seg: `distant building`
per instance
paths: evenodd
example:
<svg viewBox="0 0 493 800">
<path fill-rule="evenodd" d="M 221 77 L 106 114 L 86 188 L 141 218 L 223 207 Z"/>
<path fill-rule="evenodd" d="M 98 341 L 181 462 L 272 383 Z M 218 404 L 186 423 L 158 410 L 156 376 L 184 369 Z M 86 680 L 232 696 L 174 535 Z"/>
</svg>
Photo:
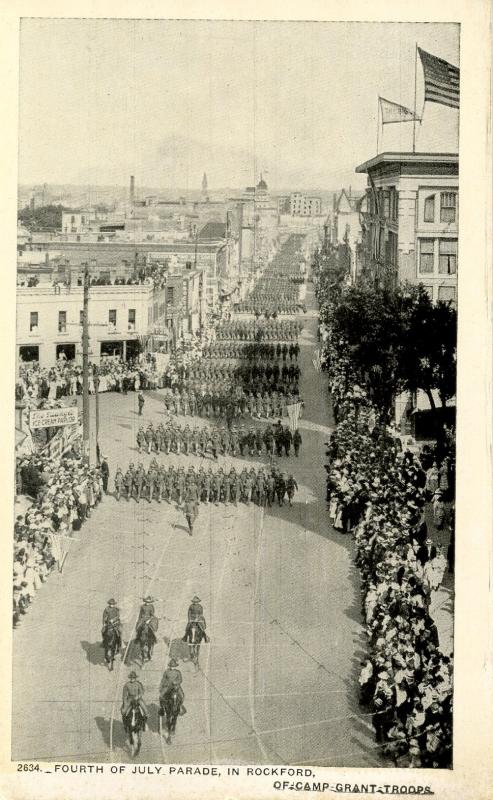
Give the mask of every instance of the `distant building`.
<svg viewBox="0 0 493 800">
<path fill-rule="evenodd" d="M 293 216 L 316 216 L 321 214 L 321 197 L 309 196 L 301 192 L 295 192 L 290 195 L 290 214 Z"/>
<path fill-rule="evenodd" d="M 364 226 L 363 243 L 364 269 L 371 280 L 382 285 L 393 285 L 406 282 L 423 285 L 434 301 L 441 300 L 456 303 L 458 259 L 458 200 L 459 176 L 458 155 L 451 153 L 383 153 L 357 167 L 355 172 L 368 174 L 367 211 L 362 216 Z"/>
</svg>

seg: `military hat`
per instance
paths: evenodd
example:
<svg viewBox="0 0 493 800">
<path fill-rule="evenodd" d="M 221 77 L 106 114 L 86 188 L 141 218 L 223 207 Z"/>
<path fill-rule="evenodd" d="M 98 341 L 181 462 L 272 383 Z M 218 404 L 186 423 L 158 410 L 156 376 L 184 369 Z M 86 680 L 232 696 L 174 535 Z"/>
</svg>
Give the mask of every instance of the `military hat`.
<svg viewBox="0 0 493 800">
<path fill-rule="evenodd" d="M 128 680 L 137 679 L 137 675 L 135 671 L 132 670 L 129 674 L 128 678 L 130 679 Z"/>
<path fill-rule="evenodd" d="M 111 598 L 111 599 L 107 601 L 107 604 L 111 606 L 112 606 L 116 605 L 116 601 L 113 599 L 115 598 Z"/>
<path fill-rule="evenodd" d="M 192 603 L 199 603 L 201 602 L 200 597 L 199 599 L 197 595 L 195 595 L 192 600 Z"/>
<path fill-rule="evenodd" d="M 153 597 L 149 595 L 147 597 L 143 598 L 144 603 L 153 603 L 154 601 Z"/>
<path fill-rule="evenodd" d="M 169 662 L 169 667 L 174 668 L 178 667 L 178 663 L 175 658 L 171 658 L 171 659 Z"/>
</svg>

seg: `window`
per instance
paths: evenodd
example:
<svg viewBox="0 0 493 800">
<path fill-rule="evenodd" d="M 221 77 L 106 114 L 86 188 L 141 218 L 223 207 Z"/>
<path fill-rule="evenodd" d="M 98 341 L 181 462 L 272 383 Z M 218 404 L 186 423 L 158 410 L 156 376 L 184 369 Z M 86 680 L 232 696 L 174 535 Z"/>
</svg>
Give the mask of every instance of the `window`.
<svg viewBox="0 0 493 800">
<path fill-rule="evenodd" d="M 444 302 L 450 302 L 455 305 L 456 297 L 456 288 L 452 286 L 440 286 L 438 289 L 438 300 Z"/>
<path fill-rule="evenodd" d="M 439 242 L 439 273 L 442 274 L 454 275 L 457 271 L 457 239 L 441 239 Z"/>
<path fill-rule="evenodd" d="M 75 217 L 73 214 L 71 217 L 71 220 L 72 226 L 75 222 Z"/>
<path fill-rule="evenodd" d="M 433 286 L 420 284 L 424 290 L 425 290 L 429 297 L 432 302 L 433 300 Z"/>
<path fill-rule="evenodd" d="M 129 309 L 128 312 L 128 324 L 134 326 L 135 326 L 136 322 L 136 310 L 134 309 Z"/>
<path fill-rule="evenodd" d="M 383 213 L 385 218 L 388 219 L 390 216 L 390 192 L 386 190 L 383 194 Z"/>
<path fill-rule="evenodd" d="M 429 274 L 434 272 L 434 239 L 420 239 L 419 266 L 419 272 Z"/>
<path fill-rule="evenodd" d="M 112 325 L 116 327 L 117 317 L 117 313 L 116 309 L 110 309 L 109 311 L 109 315 L 108 320 L 110 325 Z"/>
<path fill-rule="evenodd" d="M 36 332 L 38 328 L 38 312 L 31 312 L 30 315 L 30 332 Z"/>
<path fill-rule="evenodd" d="M 430 223 L 434 222 L 435 208 L 435 197 L 436 196 L 432 195 L 425 198 L 424 211 L 424 222 L 430 222 Z"/>
<path fill-rule="evenodd" d="M 397 241 L 398 243 L 397 235 L 393 232 L 389 230 L 388 239 L 388 253 L 387 257 L 388 263 L 392 266 L 396 267 L 398 262 L 397 255 Z"/>
<path fill-rule="evenodd" d="M 84 323 L 84 311 L 82 310 L 80 310 L 80 325 L 83 325 Z"/>
<path fill-rule="evenodd" d="M 444 223 L 451 223 L 456 221 L 456 198 L 457 196 L 455 192 L 445 192 L 441 194 L 440 221 Z"/>
<path fill-rule="evenodd" d="M 67 321 L 67 312 L 65 311 L 59 311 L 58 314 L 58 332 L 63 333 L 67 332 L 66 331 Z"/>
<path fill-rule="evenodd" d="M 174 302 L 174 287 L 167 287 L 166 292 L 167 305 L 168 304 L 173 304 Z"/>
</svg>

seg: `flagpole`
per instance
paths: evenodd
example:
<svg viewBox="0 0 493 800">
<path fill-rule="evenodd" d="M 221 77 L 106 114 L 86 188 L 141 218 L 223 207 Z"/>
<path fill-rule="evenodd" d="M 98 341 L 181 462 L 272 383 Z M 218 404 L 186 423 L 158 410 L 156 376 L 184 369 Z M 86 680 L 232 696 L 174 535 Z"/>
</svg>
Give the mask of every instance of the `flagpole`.
<svg viewBox="0 0 493 800">
<path fill-rule="evenodd" d="M 380 96 L 378 96 L 377 105 L 377 136 L 376 155 L 380 154 L 379 153 L 379 129 L 380 109 Z"/>
<path fill-rule="evenodd" d="M 413 145 L 412 152 L 415 153 L 416 131 L 416 113 L 417 91 L 417 54 L 418 56 L 417 41 L 415 44 L 415 71 L 414 94 L 414 108 L 413 131 Z"/>
</svg>

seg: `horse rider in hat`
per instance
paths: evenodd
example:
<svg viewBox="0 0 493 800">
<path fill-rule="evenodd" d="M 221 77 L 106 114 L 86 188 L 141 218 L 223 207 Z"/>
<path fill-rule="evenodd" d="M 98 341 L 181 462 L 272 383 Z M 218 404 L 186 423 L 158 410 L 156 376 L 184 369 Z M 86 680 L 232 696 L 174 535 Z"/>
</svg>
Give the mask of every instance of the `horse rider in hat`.
<svg viewBox="0 0 493 800">
<path fill-rule="evenodd" d="M 120 611 L 115 601 L 112 597 L 108 602 L 106 607 L 103 612 L 102 623 L 102 630 L 101 634 L 103 639 L 105 631 L 112 626 L 116 631 L 118 636 L 117 647 L 116 653 L 120 652 L 121 646 L 122 626 L 120 618 Z"/>
<path fill-rule="evenodd" d="M 148 619 L 155 616 L 154 598 L 149 595 L 147 597 L 143 598 L 143 602 L 140 608 L 139 613 L 139 617 L 137 626 L 138 628 L 143 619 Z"/>
<path fill-rule="evenodd" d="M 209 643 L 209 639 L 206 634 L 206 623 L 200 598 L 196 594 L 193 598 L 188 610 L 188 621 L 185 634 L 182 640 L 187 641 L 189 634 L 191 622 L 197 622 L 204 634 L 205 641 Z"/>
<path fill-rule="evenodd" d="M 123 694 L 121 712 L 124 721 L 130 709 L 133 700 L 139 701 L 138 702 L 144 717 L 145 723 L 145 731 L 147 728 L 148 710 L 143 700 L 144 692 L 143 684 L 138 680 L 135 671 L 131 671 L 129 674 L 128 679 L 123 688 Z"/>
<path fill-rule="evenodd" d="M 176 687 L 179 689 L 179 693 L 182 706 L 181 713 L 182 715 L 186 711 L 183 705 L 184 699 L 184 693 L 181 687 L 182 681 L 182 676 L 181 672 L 178 668 L 178 662 L 172 657 L 169 662 L 168 667 L 163 674 L 159 689 L 159 698 L 162 703 L 166 694 L 172 687 Z"/>
</svg>

